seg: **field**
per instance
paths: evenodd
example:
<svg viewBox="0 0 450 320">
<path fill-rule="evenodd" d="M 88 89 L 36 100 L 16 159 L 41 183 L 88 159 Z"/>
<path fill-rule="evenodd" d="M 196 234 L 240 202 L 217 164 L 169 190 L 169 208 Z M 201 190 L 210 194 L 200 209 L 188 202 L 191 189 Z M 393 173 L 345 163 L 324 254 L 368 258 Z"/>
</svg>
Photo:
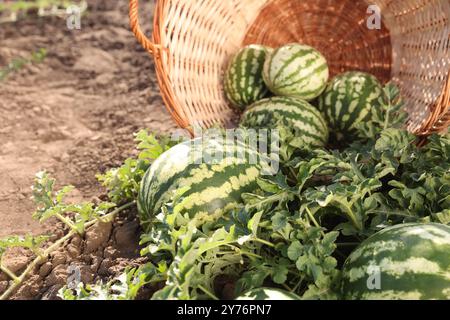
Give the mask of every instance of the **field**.
<svg viewBox="0 0 450 320">
<path fill-rule="evenodd" d="M 20 67 L 0 82 L 0 236 L 50 233 L 57 237 L 62 234 L 62 226 L 54 218 L 41 225 L 30 217 L 35 208 L 30 198 L 34 175 L 41 170 L 46 170 L 57 179 L 58 185 L 75 185 L 75 189 L 71 194 L 70 201 L 93 200 L 104 197 L 105 192 L 94 176 L 120 164 L 135 152 L 133 133 L 142 128 L 166 131 L 175 126 L 164 109 L 155 80 L 152 60 L 136 41 L 129 29 L 127 3 L 122 1 L 102 1 L 90 0 L 88 10 L 81 18 L 81 30 L 68 30 L 65 18 L 54 16 L 40 17 L 32 13 L 15 21 L 0 23 L 0 68 L 14 61 L 27 60 L 42 49 L 46 51 L 41 59 Z M 139 256 L 138 247 L 139 226 L 131 211 L 112 224 L 102 225 L 82 242 L 79 238 L 73 239 L 66 252 L 56 252 L 49 261 L 33 272 L 29 281 L 12 297 L 22 299 L 55 298 L 57 289 L 65 284 L 70 264 L 80 265 L 83 280 L 94 280 L 100 277 L 106 278 L 119 272 L 132 260 Z M 23 249 L 16 249 L 4 256 L 4 264 L 16 273 L 22 271 L 31 258 Z M 152 8 L 149 3 L 141 7 L 148 22 L 151 18 Z M 6 275 L 0 276 L 0 294 L 7 286 Z M 116 245 L 118 238 L 121 246 Z"/>
<path fill-rule="evenodd" d="M 0 300 L 135 300 L 374 300 L 450 300 L 450 131 L 433 114 L 446 111 L 436 107 L 429 123 L 423 122 L 424 134 L 411 131 L 410 122 L 417 120 L 404 84 L 393 74 L 384 79 L 374 76 L 377 67 L 347 66 L 338 74 L 333 74 L 336 62 L 302 37 L 295 38 L 296 43 L 252 45 L 238 49 L 240 44 L 226 49 L 216 43 L 222 53 L 212 60 L 198 43 L 189 36 L 202 26 L 189 26 L 191 9 L 207 2 L 163 2 L 143 1 L 139 14 L 146 35 L 150 35 L 153 10 L 163 35 L 154 37 L 163 65 L 155 75 L 153 58 L 136 42 L 129 23 L 128 8 L 134 25 L 137 1 L 123 1 L 65 0 L 0 1 Z M 170 87 L 164 100 L 172 99 L 182 110 L 173 117 L 196 132 L 196 140 L 177 128 L 163 104 L 156 78 Z M 236 128 L 223 128 L 216 122 L 228 104 Z M 197 132 L 196 119 L 205 125 L 214 114 L 213 129 Z M 216 14 L 224 3 L 211 0 L 210 14 Z M 446 93 L 434 104 L 447 106 Z M 443 126 L 439 133 L 425 130 L 434 122 L 433 131 Z M 163 16 L 174 12 L 186 14 L 179 17 Z M 172 28 L 172 23 L 181 29 L 179 36 Z M 214 88 L 215 95 L 202 94 Z M 447 64 L 445 58 L 432 62 Z M 188 90 L 182 98 L 179 89 Z"/>
</svg>

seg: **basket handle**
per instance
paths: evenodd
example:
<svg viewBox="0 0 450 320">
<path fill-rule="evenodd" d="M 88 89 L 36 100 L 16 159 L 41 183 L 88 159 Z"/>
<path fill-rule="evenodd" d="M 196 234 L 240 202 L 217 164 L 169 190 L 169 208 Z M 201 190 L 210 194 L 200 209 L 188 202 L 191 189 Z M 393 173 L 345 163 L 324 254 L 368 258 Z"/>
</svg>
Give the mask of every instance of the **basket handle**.
<svg viewBox="0 0 450 320">
<path fill-rule="evenodd" d="M 129 11 L 130 25 L 133 32 L 136 38 L 143 47 L 146 50 L 152 55 L 154 55 L 156 51 L 156 46 L 142 31 L 140 27 L 139 20 L 139 0 L 129 0 Z"/>
</svg>

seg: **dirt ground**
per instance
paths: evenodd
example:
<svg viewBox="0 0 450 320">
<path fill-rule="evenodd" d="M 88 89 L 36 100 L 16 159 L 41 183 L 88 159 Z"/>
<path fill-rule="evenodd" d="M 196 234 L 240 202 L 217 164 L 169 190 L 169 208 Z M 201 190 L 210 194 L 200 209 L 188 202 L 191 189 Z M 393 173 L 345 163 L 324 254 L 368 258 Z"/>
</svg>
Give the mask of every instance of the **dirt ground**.
<svg viewBox="0 0 450 320">
<path fill-rule="evenodd" d="M 42 63 L 29 65 L 0 83 L 0 237 L 13 234 L 39 234 L 51 230 L 58 233 L 58 225 L 53 222 L 41 225 L 32 220 L 31 215 L 34 210 L 30 187 L 36 172 L 44 169 L 57 179 L 58 186 L 70 184 L 76 187 L 72 196 L 74 200 L 92 200 L 106 193 L 96 180 L 95 175 L 115 166 L 134 153 L 133 133 L 142 128 L 158 131 L 169 131 L 176 126 L 164 108 L 159 93 L 151 57 L 140 47 L 129 30 L 127 1 L 90 0 L 87 14 L 81 20 L 82 30 L 68 30 L 65 19 L 31 17 L 12 23 L 0 24 L 0 67 L 7 65 L 12 59 L 29 56 L 41 47 L 47 50 L 47 56 Z M 21 298 L 55 298 L 55 291 L 64 281 L 67 265 L 73 261 L 79 262 L 89 269 L 84 275 L 86 280 L 93 281 L 99 273 L 112 274 L 122 263 L 120 259 L 137 258 L 137 238 L 139 227 L 132 213 L 109 226 L 101 226 L 100 238 L 92 245 L 92 239 L 74 239 L 72 254 L 60 253 L 60 258 L 52 256 L 43 269 L 39 270 L 16 297 Z M 151 33 L 152 1 L 142 1 L 141 11 L 147 34 Z M 19 271 L 25 265 L 27 258 L 14 255 L 9 266 Z M 7 282 L 4 276 L 0 275 L 0 293 Z"/>
</svg>

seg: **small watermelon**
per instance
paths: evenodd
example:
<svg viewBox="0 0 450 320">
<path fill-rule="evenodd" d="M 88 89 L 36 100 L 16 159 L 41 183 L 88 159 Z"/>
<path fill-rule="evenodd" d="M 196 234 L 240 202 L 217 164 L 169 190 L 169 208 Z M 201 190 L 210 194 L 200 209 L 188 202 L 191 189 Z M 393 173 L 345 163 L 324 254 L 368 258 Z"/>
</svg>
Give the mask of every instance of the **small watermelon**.
<svg viewBox="0 0 450 320">
<path fill-rule="evenodd" d="M 290 96 L 310 101 L 319 96 L 325 88 L 329 77 L 329 70 L 327 62 L 324 56 L 318 51 L 310 46 L 298 44 L 289 44 L 273 51 L 268 57 L 264 65 L 263 75 L 265 83 L 274 94 L 281 96 Z"/>
<path fill-rule="evenodd" d="M 319 109 L 322 113 L 332 129 L 337 135 L 338 140 L 342 139 L 344 135 L 354 133 L 358 124 L 370 118 L 372 107 L 379 104 L 379 99 L 382 94 L 382 86 L 378 80 L 373 76 L 369 74 L 361 72 L 348 72 L 337 76 L 331 80 L 326 89 L 319 99 Z"/>
<path fill-rule="evenodd" d="M 262 72 L 266 57 L 270 53 L 272 49 L 261 45 L 250 45 L 240 50 L 232 59 L 224 75 L 224 86 L 225 94 L 227 98 L 233 106 L 240 110 L 244 110 L 246 106 L 266 97 L 268 95 L 269 91 L 262 77 Z"/>
<path fill-rule="evenodd" d="M 235 299 L 238 300 L 300 300 L 300 297 L 290 292 L 284 290 L 271 288 L 259 288 L 248 291 L 241 296 Z"/>
<path fill-rule="evenodd" d="M 297 136 L 302 139 L 305 144 L 312 146 L 324 147 L 327 143 L 329 134 L 327 126 L 319 111 L 307 102 L 300 99 L 289 97 L 274 97 L 261 100 L 250 106 L 242 116 L 240 124 L 244 128 L 267 129 L 274 129 L 279 125 L 280 121 L 289 128 L 295 130 Z"/>
<path fill-rule="evenodd" d="M 404 224 L 384 229 L 363 242 L 355 251 L 351 253 L 344 265 L 343 273 L 342 292 L 345 299 L 374 299 L 378 300 L 385 299 L 404 300 L 437 299 L 450 299 L 450 227 L 442 224 Z"/>
<path fill-rule="evenodd" d="M 200 226 L 204 222 L 213 221 L 227 211 L 235 208 L 242 202 L 241 194 L 248 192 L 253 193 L 257 191 L 257 179 L 260 174 L 261 167 L 257 152 L 240 142 L 228 141 L 224 142 L 216 139 L 197 139 L 188 141 L 175 146 L 160 156 L 152 165 L 146 173 L 141 183 L 138 200 L 139 216 L 144 229 L 148 228 L 153 217 L 161 212 L 162 206 L 171 201 L 176 191 L 183 188 L 187 189 L 179 203 L 173 209 L 190 218 L 196 218 Z"/>
</svg>

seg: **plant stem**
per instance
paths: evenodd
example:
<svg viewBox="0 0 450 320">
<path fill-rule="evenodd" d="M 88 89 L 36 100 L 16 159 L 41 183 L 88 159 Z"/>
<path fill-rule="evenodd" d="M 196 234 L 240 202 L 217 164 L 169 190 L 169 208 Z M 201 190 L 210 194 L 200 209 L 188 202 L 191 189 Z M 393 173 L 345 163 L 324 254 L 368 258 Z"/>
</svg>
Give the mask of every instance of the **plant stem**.
<svg viewBox="0 0 450 320">
<path fill-rule="evenodd" d="M 253 238 L 252 240 L 256 242 L 258 242 L 262 244 L 266 245 L 273 248 L 275 247 L 275 245 L 265 240 L 258 238 Z"/>
<path fill-rule="evenodd" d="M 297 178 L 297 176 L 293 168 L 291 167 L 289 167 L 289 172 L 292 176 L 293 177 L 288 177 L 291 182 L 295 184 L 298 183 Z"/>
<path fill-rule="evenodd" d="M 63 244 L 74 236 L 79 233 L 77 231 L 72 229 L 68 234 L 54 243 L 42 252 L 42 255 L 37 256 L 27 267 L 19 277 L 16 277 L 15 282 L 0 296 L 0 300 L 6 300 L 20 285 L 25 279 L 34 269 L 38 265 L 50 254 L 54 251 L 60 248 Z M 119 213 L 132 206 L 136 203 L 134 201 L 120 207 L 108 214 L 102 217 L 105 218 L 112 218 Z M 93 220 L 85 223 L 85 229 L 90 227 L 97 223 L 97 220 Z"/>
<path fill-rule="evenodd" d="M 291 292 L 295 293 L 299 287 L 300 287 L 303 282 L 303 277 L 301 277 L 297 284 L 295 286 L 292 290 Z"/>
<path fill-rule="evenodd" d="M 248 209 L 256 208 L 261 205 L 268 202 L 275 202 L 282 199 L 288 192 L 283 192 L 279 194 L 275 194 L 266 198 L 263 200 L 258 202 L 258 203 L 251 205 L 248 206 Z"/>
<path fill-rule="evenodd" d="M 294 290 L 288 286 L 289 285 L 283 284 L 282 285 L 287 291 L 291 292 Z"/>
<path fill-rule="evenodd" d="M 206 294 L 211 298 L 214 300 L 220 300 L 217 297 L 208 290 L 201 285 L 199 285 L 199 288 Z"/>
<path fill-rule="evenodd" d="M 306 211 L 309 217 L 312 221 L 314 225 L 318 228 L 320 228 L 322 236 L 325 236 L 325 231 L 324 233 L 323 229 L 317 221 L 314 216 L 311 212 L 308 207 L 306 207 Z"/>
<path fill-rule="evenodd" d="M 55 215 L 58 219 L 68 226 L 72 231 L 76 231 L 78 233 L 77 229 L 71 220 L 58 213 L 58 214 Z"/>
<path fill-rule="evenodd" d="M 345 203 L 344 202 L 335 200 L 334 202 L 335 202 L 340 209 L 342 209 L 347 216 L 350 220 L 353 225 L 360 231 L 361 231 L 365 228 L 364 227 L 357 219 L 357 218 L 349 206 Z"/>
<path fill-rule="evenodd" d="M 384 126 L 384 130 L 386 130 L 389 124 L 391 108 L 392 108 L 391 100 L 389 97 L 388 107 L 386 112 L 386 116 Z"/>
<path fill-rule="evenodd" d="M 8 298 L 14 291 L 24 280 L 29 273 L 39 264 L 43 261 L 44 257 L 39 256 L 29 264 L 25 270 L 9 288 L 0 296 L 0 300 L 4 300 Z M 68 234 L 56 242 L 44 251 L 44 255 L 46 256 L 57 249 L 65 242 L 77 233 L 75 231 L 71 230 Z"/>
<path fill-rule="evenodd" d="M 10 270 L 6 267 L 2 265 L 0 265 L 0 270 L 3 272 L 9 277 L 16 282 L 20 281 L 19 280 L 19 278 Z"/>
<path fill-rule="evenodd" d="M 111 221 L 117 214 L 135 205 L 137 201 L 133 201 L 131 202 L 121 206 L 109 213 L 101 217 L 101 220 L 105 222 L 107 221 Z M 90 221 L 85 224 L 85 228 L 89 227 L 97 223 L 97 220 L 93 220 L 91 221 Z"/>
<path fill-rule="evenodd" d="M 358 177 L 361 181 L 361 182 L 365 180 L 365 178 L 364 176 L 358 167 L 357 163 L 356 163 L 355 159 L 352 158 L 350 161 L 351 166 L 354 171 Z"/>
<path fill-rule="evenodd" d="M 242 250 L 240 251 L 241 255 L 245 255 L 251 257 L 259 259 L 262 259 L 262 256 L 255 254 Z"/>
<path fill-rule="evenodd" d="M 231 255 L 235 255 L 242 256 L 243 255 L 260 259 L 262 258 L 262 256 L 242 250 L 239 249 L 238 251 L 233 253 L 230 251 L 221 251 L 217 252 L 217 254 L 228 255 L 233 254 Z M 234 248 L 233 246 L 230 247 Z"/>
<path fill-rule="evenodd" d="M 313 223 L 317 228 L 322 228 L 317 221 L 307 206 L 306 209 L 305 207 L 307 213 L 309 217 Z"/>
</svg>

